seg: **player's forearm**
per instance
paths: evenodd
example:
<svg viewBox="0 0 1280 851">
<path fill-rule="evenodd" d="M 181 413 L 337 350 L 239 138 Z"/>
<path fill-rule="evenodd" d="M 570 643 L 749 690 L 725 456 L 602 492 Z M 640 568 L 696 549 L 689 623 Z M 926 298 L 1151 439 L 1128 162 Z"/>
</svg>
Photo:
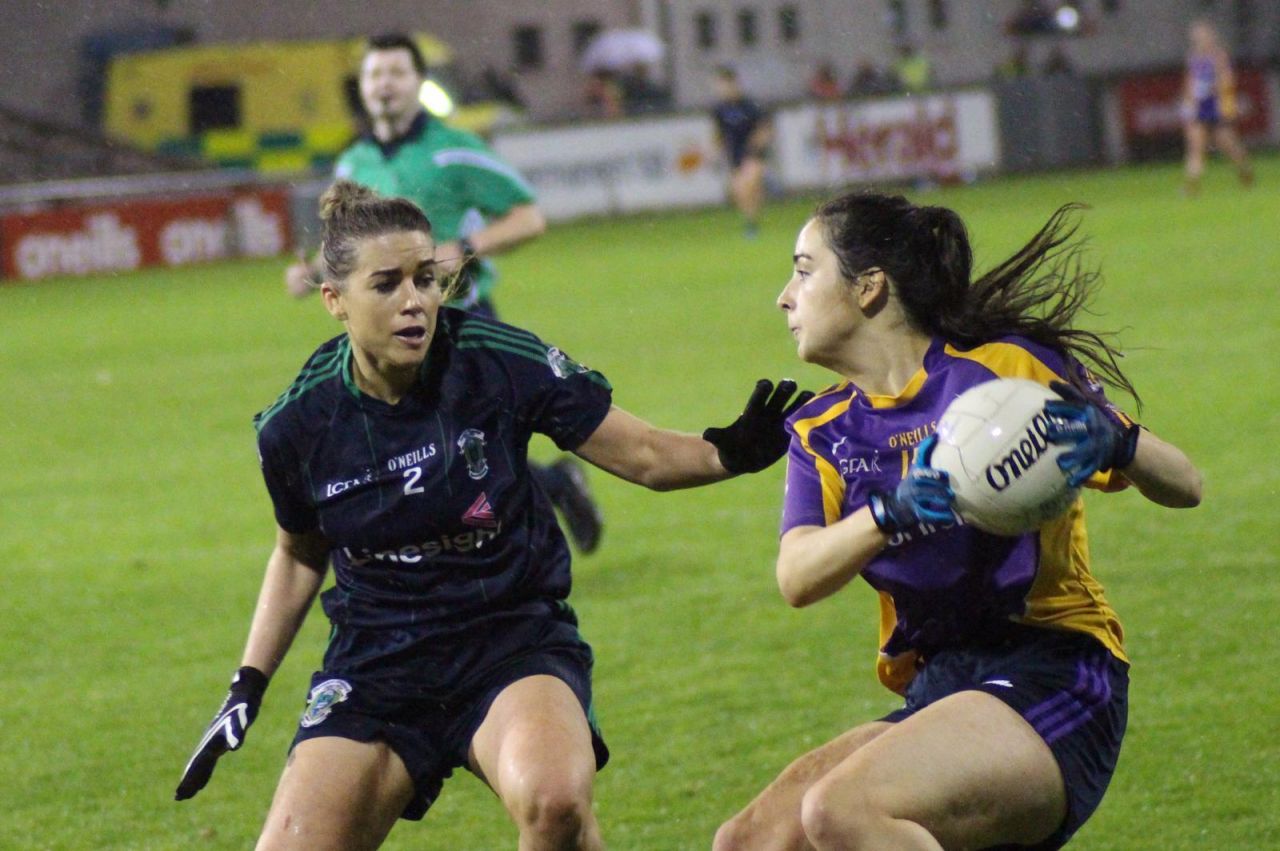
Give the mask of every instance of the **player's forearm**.
<svg viewBox="0 0 1280 851">
<path fill-rule="evenodd" d="M 1148 499 L 1163 506 L 1177 508 L 1195 507 L 1201 501 L 1202 477 L 1200 472 L 1180 449 L 1143 429 L 1140 433 L 1133 461 L 1119 472 Z"/>
<path fill-rule="evenodd" d="M 861 573 L 865 566 L 885 548 L 885 536 L 875 524 L 868 509 L 863 509 L 826 527 L 796 527 L 784 534 L 780 543 L 776 574 L 780 592 L 790 606 L 804 607 L 832 595 Z"/>
<path fill-rule="evenodd" d="M 614 406 L 592 435 L 575 451 L 579 456 L 598 467 L 628 481 L 659 491 L 692 487 L 722 480 L 730 476 L 720 462 L 716 447 L 699 436 L 657 428 L 620 408 Z"/>
<path fill-rule="evenodd" d="M 304 562 L 278 544 L 269 560 L 252 621 L 249 634 L 241 664 L 256 668 L 271 677 L 283 659 L 306 616 L 323 580 L 324 571 Z"/>
<path fill-rule="evenodd" d="M 468 238 L 476 254 L 480 256 L 488 256 L 500 254 L 524 242 L 541 235 L 546 229 L 545 218 L 537 206 L 532 203 L 515 207 L 502 216 L 492 221 L 481 231 L 471 234 Z"/>
</svg>

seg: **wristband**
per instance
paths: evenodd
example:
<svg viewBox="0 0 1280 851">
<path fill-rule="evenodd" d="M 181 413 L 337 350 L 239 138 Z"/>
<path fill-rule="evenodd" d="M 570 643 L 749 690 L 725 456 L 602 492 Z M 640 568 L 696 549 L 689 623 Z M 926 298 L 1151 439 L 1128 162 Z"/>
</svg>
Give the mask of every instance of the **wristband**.
<svg viewBox="0 0 1280 851">
<path fill-rule="evenodd" d="M 461 254 L 464 260 L 479 256 L 479 253 L 469 237 L 463 236 L 458 241 Z"/>
</svg>

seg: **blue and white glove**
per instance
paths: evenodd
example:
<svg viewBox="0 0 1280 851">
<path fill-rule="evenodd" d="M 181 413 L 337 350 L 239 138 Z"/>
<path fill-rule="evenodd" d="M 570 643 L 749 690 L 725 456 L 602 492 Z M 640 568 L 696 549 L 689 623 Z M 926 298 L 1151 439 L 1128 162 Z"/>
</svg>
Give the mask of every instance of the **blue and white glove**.
<svg viewBox="0 0 1280 851">
<path fill-rule="evenodd" d="M 955 523 L 957 518 L 954 508 L 955 495 L 950 485 L 948 473 L 927 466 L 937 439 L 935 435 L 930 435 L 918 446 L 915 457 L 905 476 L 893 491 L 873 491 L 868 501 L 874 522 L 885 533 L 891 535 L 911 529 L 922 523 Z"/>
<path fill-rule="evenodd" d="M 268 682 L 267 675 L 255 668 L 246 666 L 240 668 L 234 676 L 227 696 L 205 733 L 185 769 L 175 793 L 175 800 L 190 799 L 208 783 L 218 759 L 229 750 L 236 750 L 242 745 L 247 730 L 257 716 Z"/>
<path fill-rule="evenodd" d="M 1058 458 L 1058 465 L 1068 477 L 1069 485 L 1077 488 L 1096 472 L 1123 469 L 1131 463 L 1135 455 L 1140 427 L 1135 424 L 1124 424 L 1110 416 L 1098 405 L 1088 399 L 1074 387 L 1064 382 L 1056 381 L 1049 385 L 1063 399 L 1047 401 L 1044 410 L 1050 419 L 1045 434 L 1051 443 L 1073 447 Z"/>
</svg>

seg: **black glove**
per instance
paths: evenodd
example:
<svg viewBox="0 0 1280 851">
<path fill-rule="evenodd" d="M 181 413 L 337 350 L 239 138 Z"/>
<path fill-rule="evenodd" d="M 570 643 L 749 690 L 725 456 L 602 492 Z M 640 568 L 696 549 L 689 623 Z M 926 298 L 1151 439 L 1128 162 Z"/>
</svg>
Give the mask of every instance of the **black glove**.
<svg viewBox="0 0 1280 851">
<path fill-rule="evenodd" d="M 715 446 L 722 466 L 733 475 L 760 471 L 770 466 L 786 453 L 789 443 L 789 438 L 784 428 L 785 419 L 814 396 L 811 391 L 803 391 L 791 398 L 796 389 L 796 383 L 788 378 L 780 381 L 776 389 L 769 379 L 760 379 L 742 414 L 729 426 L 722 428 L 706 428 L 701 437 Z"/>
<path fill-rule="evenodd" d="M 186 767 L 175 794 L 175 800 L 184 800 L 192 797 L 208 783 L 218 759 L 227 751 L 238 749 L 244 741 L 245 733 L 256 717 L 268 682 L 268 677 L 256 668 L 246 666 L 239 669 L 234 676 L 227 697 L 202 738 Z"/>
<path fill-rule="evenodd" d="M 885 533 L 891 535 L 911 529 L 922 523 L 955 523 L 957 518 L 953 507 L 955 498 L 947 473 L 927 466 L 937 439 L 935 435 L 930 435 L 919 446 L 906 474 L 893 491 L 873 490 L 868 500 L 874 522 Z"/>
<path fill-rule="evenodd" d="M 1054 381 L 1049 386 L 1063 398 L 1047 401 L 1044 409 L 1049 418 L 1046 433 L 1047 439 L 1056 444 L 1067 444 L 1073 447 L 1058 458 L 1058 465 L 1067 475 L 1071 487 L 1079 487 L 1095 472 L 1122 469 L 1131 463 L 1135 454 L 1140 427 L 1135 424 L 1123 424 L 1105 412 L 1099 405 L 1089 400 L 1074 387 L 1064 382 Z"/>
</svg>

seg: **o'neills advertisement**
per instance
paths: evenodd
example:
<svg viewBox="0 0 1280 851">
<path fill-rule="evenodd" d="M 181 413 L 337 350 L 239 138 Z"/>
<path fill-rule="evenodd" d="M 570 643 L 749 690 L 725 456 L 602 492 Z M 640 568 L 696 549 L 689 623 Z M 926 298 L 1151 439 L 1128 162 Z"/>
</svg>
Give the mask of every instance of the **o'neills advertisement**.
<svg viewBox="0 0 1280 851">
<path fill-rule="evenodd" d="M 232 193 L 221 193 L 171 200 L 143 200 L 106 204 L 68 206 L 46 211 L 0 216 L 0 247 L 3 251 L 4 277 L 30 280 L 48 277 L 99 274 L 151 266 L 180 266 L 235 257 L 279 256 L 289 248 L 288 205 L 284 190 L 258 189 Z"/>
</svg>

